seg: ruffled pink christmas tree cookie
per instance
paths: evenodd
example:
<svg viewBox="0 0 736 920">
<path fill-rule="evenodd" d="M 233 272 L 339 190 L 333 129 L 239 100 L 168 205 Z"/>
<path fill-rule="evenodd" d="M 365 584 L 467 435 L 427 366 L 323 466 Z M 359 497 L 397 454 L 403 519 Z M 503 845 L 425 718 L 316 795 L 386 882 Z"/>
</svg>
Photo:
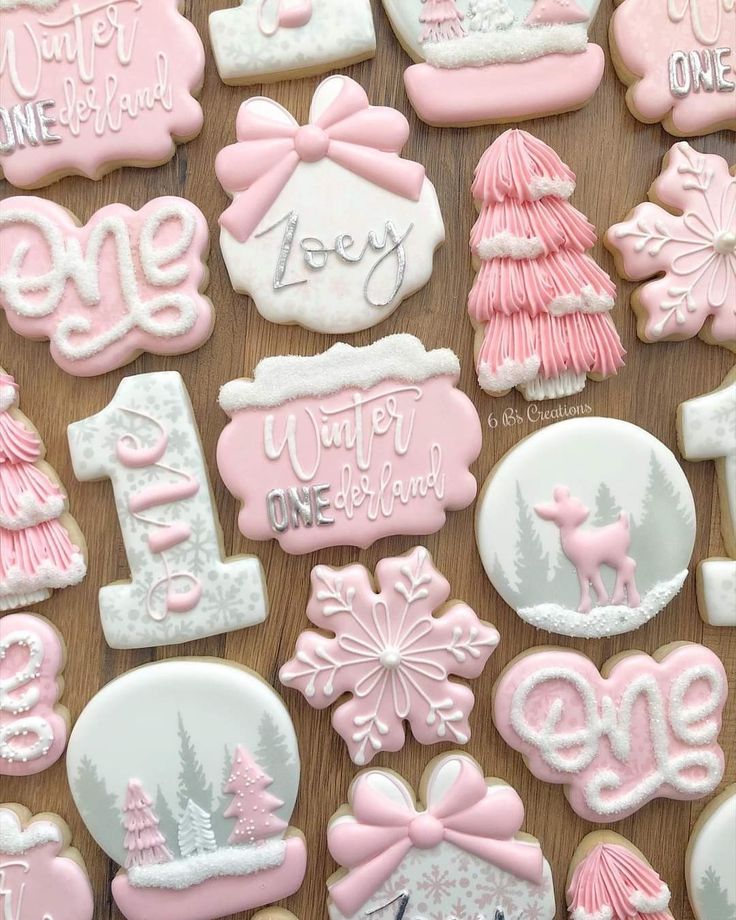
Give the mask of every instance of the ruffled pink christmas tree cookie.
<svg viewBox="0 0 736 920">
<path fill-rule="evenodd" d="M 13 378 L 0 368 L 0 612 L 41 602 L 49 598 L 53 590 L 75 585 L 82 581 L 86 573 L 86 546 L 75 520 L 67 513 L 67 498 L 53 470 L 44 462 L 45 450 L 39 435 L 28 419 L 18 411 L 18 387 Z"/>
<path fill-rule="evenodd" d="M 536 839 L 520 831 L 524 821 L 524 805 L 515 790 L 500 780 L 486 778 L 477 762 L 463 753 L 451 752 L 435 759 L 426 770 L 417 796 L 403 778 L 394 772 L 373 768 L 360 773 L 350 788 L 348 805 L 339 810 L 328 826 L 328 849 L 341 868 L 328 882 L 330 920 L 352 920 L 372 916 L 404 920 L 424 920 L 430 916 L 439 918 L 487 916 L 494 919 L 524 917 L 551 920 L 555 917 L 554 887 L 550 868 Z"/>
<path fill-rule="evenodd" d="M 638 334 L 644 342 L 680 341 L 696 337 L 736 352 L 736 165 L 730 170 L 727 162 L 719 156 L 699 153 L 686 142 L 678 142 L 666 155 L 661 173 L 650 189 L 648 202 L 638 205 L 623 222 L 612 226 L 606 236 L 606 245 L 614 254 L 619 272 L 629 280 L 647 282 L 633 292 L 632 305 L 638 319 Z"/>
<path fill-rule="evenodd" d="M 434 566 L 427 550 L 420 546 L 404 557 L 382 559 L 376 569 L 377 592 L 371 582 L 370 573 L 358 564 L 340 570 L 318 565 L 312 572 L 312 594 L 306 615 L 322 632 L 303 632 L 298 641 L 295 656 L 280 669 L 281 683 L 301 691 L 312 707 L 325 709 L 349 692 L 353 698 L 334 711 L 332 723 L 347 745 L 352 761 L 365 766 L 381 751 L 399 751 L 405 743 L 405 722 L 409 723 L 414 737 L 422 744 L 445 742 L 464 744 L 471 738 L 468 718 L 475 702 L 471 689 L 449 679 L 454 675 L 468 679 L 479 677 L 500 639 L 498 632 L 462 603 L 447 604 L 451 587 Z"/>
<path fill-rule="evenodd" d="M 67 826 L 57 815 L 43 814 L 34 817 L 25 807 L 14 804 L 0 805 L 0 875 L 2 879 L 1 897 L 4 915 L 12 920 L 93 920 L 94 911 L 93 894 L 81 854 L 70 846 L 71 835 Z"/>
<path fill-rule="evenodd" d="M 640 851 L 626 839 L 610 831 L 589 833 L 580 843 L 572 859 L 567 885 L 567 903 L 570 920 L 597 920 L 602 917 L 608 920 L 674 920 L 669 907 L 671 896 L 670 890 Z"/>
<path fill-rule="evenodd" d="M 616 285 L 586 252 L 596 243 L 596 231 L 587 219 L 568 202 L 575 189 L 575 175 L 546 144 L 526 132 L 516 129 L 504 133 L 486 152 L 477 167 L 472 192 L 480 214 L 471 234 L 471 248 L 477 276 L 467 304 L 476 333 L 476 361 L 479 384 L 489 394 L 500 397 L 515 387 L 530 401 L 578 394 L 585 386 L 588 376 L 598 380 L 618 373 L 625 353 L 610 315 L 615 303 Z"/>
<path fill-rule="evenodd" d="M 598 88 L 605 68 L 602 48 L 588 42 L 588 32 L 598 8 L 600 0 L 383 0 L 384 6 L 402 45 L 416 63 L 405 72 L 405 83 L 409 98 L 421 119 L 435 126 L 464 126 L 510 122 L 575 110 L 586 104 Z"/>
</svg>

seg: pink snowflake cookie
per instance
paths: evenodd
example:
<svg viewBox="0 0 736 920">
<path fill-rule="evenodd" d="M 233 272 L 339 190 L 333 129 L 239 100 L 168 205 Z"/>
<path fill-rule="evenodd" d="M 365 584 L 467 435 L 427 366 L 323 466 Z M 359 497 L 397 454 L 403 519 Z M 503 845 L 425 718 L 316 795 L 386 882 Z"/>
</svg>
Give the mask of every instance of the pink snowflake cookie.
<svg viewBox="0 0 736 920">
<path fill-rule="evenodd" d="M 630 280 L 639 281 L 655 278 L 633 292 L 632 305 L 638 317 L 639 336 L 646 342 L 679 341 L 699 335 L 704 341 L 736 351 L 736 181 L 725 160 L 717 156 L 697 153 L 687 142 L 679 142 L 668 152 L 661 174 L 648 193 L 651 201 L 638 205 L 624 222 L 614 225 L 607 233 L 606 244 L 616 258 L 618 270 Z"/>
<path fill-rule="evenodd" d="M 527 834 L 519 835 L 524 821 L 524 805 L 514 789 L 499 780 L 486 778 L 476 761 L 460 752 L 451 752 L 430 762 L 420 786 L 420 802 L 403 778 L 390 771 L 375 769 L 364 770 L 351 785 L 348 806 L 340 809 L 328 826 L 328 848 L 342 869 L 328 881 L 330 920 L 346 920 L 372 916 L 403 920 L 461 917 L 517 918 L 527 920 L 552 920 L 556 914 L 552 874 L 537 840 Z"/>
<path fill-rule="evenodd" d="M 337 570 L 321 565 L 312 571 L 312 594 L 306 614 L 314 625 L 335 635 L 328 639 L 322 633 L 304 632 L 299 638 L 295 657 L 284 665 L 279 673 L 282 683 L 300 690 L 311 705 L 322 710 L 349 692 L 354 698 L 338 707 L 333 716 L 333 726 L 346 742 L 353 762 L 364 766 L 380 751 L 396 752 L 405 745 L 404 721 L 408 721 L 415 738 L 424 745 L 447 741 L 465 745 L 471 736 L 468 720 L 475 698 L 469 687 L 448 680 L 453 675 L 471 679 L 479 676 L 500 639 L 497 629 L 482 621 L 465 605 L 459 602 L 443 608 L 451 594 L 449 584 L 435 568 L 427 550 L 419 546 L 406 556 L 381 560 L 375 572 L 379 590 L 376 594 L 368 571 L 360 564 Z"/>
</svg>

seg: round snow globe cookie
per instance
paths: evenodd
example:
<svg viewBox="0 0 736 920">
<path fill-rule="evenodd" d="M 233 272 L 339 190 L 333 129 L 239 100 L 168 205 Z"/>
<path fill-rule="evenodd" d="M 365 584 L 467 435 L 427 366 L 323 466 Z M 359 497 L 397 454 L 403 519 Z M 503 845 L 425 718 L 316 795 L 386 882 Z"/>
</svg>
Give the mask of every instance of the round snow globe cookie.
<svg viewBox="0 0 736 920">
<path fill-rule="evenodd" d="M 656 616 L 678 593 L 686 580 L 695 537 L 695 508 L 689 484 L 673 453 L 650 433 L 627 422 L 606 418 L 566 420 L 535 433 L 513 448 L 492 472 L 483 489 L 476 520 L 477 543 L 486 572 L 497 591 L 525 622 L 553 633 L 584 638 L 613 636 L 635 630 Z"/>
</svg>

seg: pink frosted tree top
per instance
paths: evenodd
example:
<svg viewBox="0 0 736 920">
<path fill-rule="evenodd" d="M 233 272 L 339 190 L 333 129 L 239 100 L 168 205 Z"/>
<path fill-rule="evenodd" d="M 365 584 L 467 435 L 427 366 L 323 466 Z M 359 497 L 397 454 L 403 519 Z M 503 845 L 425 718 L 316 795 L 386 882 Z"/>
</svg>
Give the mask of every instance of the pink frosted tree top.
<svg viewBox="0 0 736 920">
<path fill-rule="evenodd" d="M 274 812 L 285 803 L 266 791 L 273 781 L 262 769 L 243 746 L 237 746 L 230 775 L 223 791 L 232 795 L 233 799 L 224 814 L 225 818 L 237 818 L 237 823 L 229 839 L 230 844 L 252 844 L 284 832 L 288 826 Z"/>
<path fill-rule="evenodd" d="M 124 867 L 129 868 L 138 866 L 155 865 L 171 861 L 173 857 L 166 845 L 166 840 L 159 827 L 159 820 L 152 807 L 152 800 L 138 780 L 131 780 L 128 785 L 123 812 L 123 824 L 125 831 L 124 846 L 128 853 Z"/>
<path fill-rule="evenodd" d="M 536 0 L 535 4 L 525 22 L 526 25 L 575 24 L 588 22 L 590 15 L 574 0 Z"/>
</svg>

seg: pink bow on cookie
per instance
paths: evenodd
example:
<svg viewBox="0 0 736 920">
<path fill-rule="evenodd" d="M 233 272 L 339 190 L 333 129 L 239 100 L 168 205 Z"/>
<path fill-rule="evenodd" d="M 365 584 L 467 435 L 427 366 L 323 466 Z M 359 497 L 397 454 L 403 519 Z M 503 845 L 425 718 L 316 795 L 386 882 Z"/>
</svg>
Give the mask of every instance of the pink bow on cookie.
<svg viewBox="0 0 736 920">
<path fill-rule="evenodd" d="M 426 172 L 421 164 L 400 158 L 399 154 L 410 135 L 408 122 L 399 111 L 386 107 L 371 106 L 364 90 L 350 78 L 336 76 L 324 81 L 315 93 L 310 124 L 301 127 L 285 109 L 270 100 L 262 98 L 250 100 L 240 107 L 236 128 L 238 143 L 221 150 L 216 159 L 216 173 L 223 188 L 236 199 L 221 216 L 220 224 L 240 242 L 245 242 L 252 234 L 284 188 L 300 163 L 314 163 L 327 158 L 360 177 L 389 191 L 415 201 L 420 197 Z M 324 108 L 319 104 L 326 97 L 330 100 Z M 338 93 L 334 93 L 336 80 L 340 83 Z"/>
<path fill-rule="evenodd" d="M 412 849 L 432 849 L 443 842 L 447 842 L 521 879 L 535 883 L 542 883 L 544 862 L 541 849 L 537 841 L 514 839 L 523 822 L 524 810 L 520 797 L 511 787 L 503 784 L 489 785 L 475 763 L 464 756 L 441 761 L 433 771 L 427 786 L 427 811 L 418 811 L 408 790 L 399 777 L 384 771 L 369 771 L 360 775 L 353 785 L 351 796 L 352 816 L 335 819 L 328 831 L 328 846 L 335 860 L 350 871 L 330 886 L 330 897 L 345 916 L 353 916 L 386 882 Z"/>
</svg>

